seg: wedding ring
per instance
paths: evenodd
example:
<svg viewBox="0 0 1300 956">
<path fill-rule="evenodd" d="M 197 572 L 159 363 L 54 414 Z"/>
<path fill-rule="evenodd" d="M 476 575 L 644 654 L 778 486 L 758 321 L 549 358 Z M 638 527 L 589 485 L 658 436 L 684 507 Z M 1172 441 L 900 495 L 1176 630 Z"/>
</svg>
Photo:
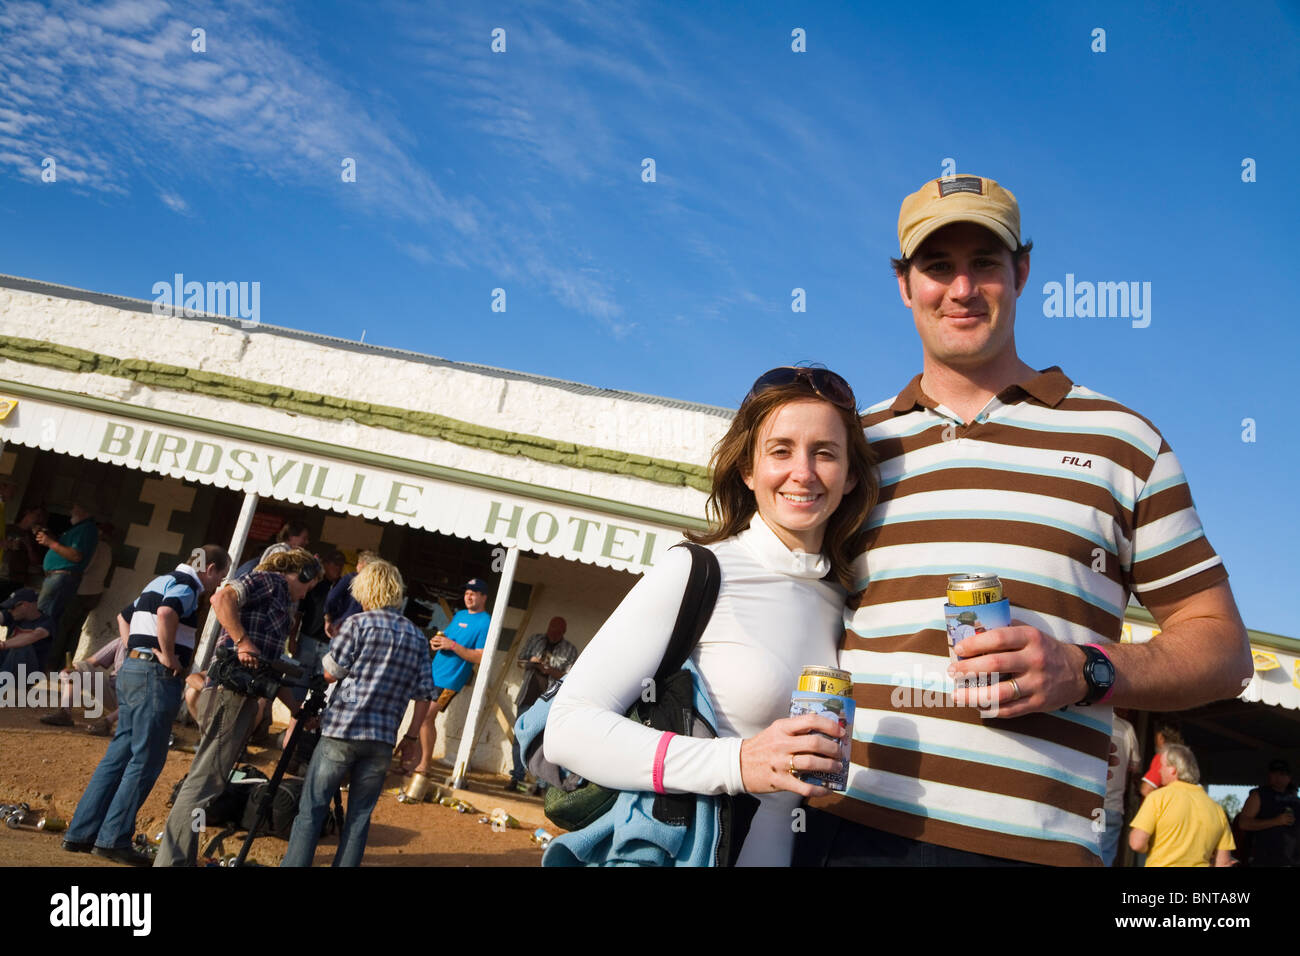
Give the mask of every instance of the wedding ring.
<svg viewBox="0 0 1300 956">
<path fill-rule="evenodd" d="M 1009 679 L 1012 688 L 1013 694 L 1009 702 L 1007 703 L 1013 702 L 1019 699 L 1021 695 L 1016 679 L 1014 677 Z"/>
<path fill-rule="evenodd" d="M 791 754 L 789 762 L 789 774 L 793 776 L 799 775 L 794 766 L 794 756 L 795 755 Z"/>
</svg>

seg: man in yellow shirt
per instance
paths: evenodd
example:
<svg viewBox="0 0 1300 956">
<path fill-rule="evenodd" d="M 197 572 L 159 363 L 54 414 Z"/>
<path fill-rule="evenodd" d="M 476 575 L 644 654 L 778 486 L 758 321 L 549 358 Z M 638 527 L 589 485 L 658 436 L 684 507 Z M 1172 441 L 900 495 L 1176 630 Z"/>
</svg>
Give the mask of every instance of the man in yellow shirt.
<svg viewBox="0 0 1300 956">
<path fill-rule="evenodd" d="M 1169 745 L 1162 753 L 1161 786 L 1146 797 L 1131 825 L 1130 846 L 1135 852 L 1148 854 L 1146 867 L 1183 867 L 1230 866 L 1234 864 L 1231 852 L 1235 846 L 1225 811 L 1199 787 L 1199 767 L 1190 749 L 1181 745 Z"/>
</svg>

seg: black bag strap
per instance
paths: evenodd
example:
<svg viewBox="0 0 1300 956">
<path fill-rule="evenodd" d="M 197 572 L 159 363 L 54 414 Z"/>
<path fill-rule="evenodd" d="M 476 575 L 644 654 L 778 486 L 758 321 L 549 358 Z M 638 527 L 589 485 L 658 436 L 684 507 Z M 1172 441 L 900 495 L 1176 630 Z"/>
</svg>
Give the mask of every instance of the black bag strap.
<svg viewBox="0 0 1300 956">
<path fill-rule="evenodd" d="M 688 540 L 673 547 L 685 547 L 692 555 L 691 571 L 668 646 L 655 677 L 657 682 L 662 682 L 682 667 L 695 648 L 712 615 L 720 585 L 721 573 L 717 557 L 711 549 Z"/>
</svg>

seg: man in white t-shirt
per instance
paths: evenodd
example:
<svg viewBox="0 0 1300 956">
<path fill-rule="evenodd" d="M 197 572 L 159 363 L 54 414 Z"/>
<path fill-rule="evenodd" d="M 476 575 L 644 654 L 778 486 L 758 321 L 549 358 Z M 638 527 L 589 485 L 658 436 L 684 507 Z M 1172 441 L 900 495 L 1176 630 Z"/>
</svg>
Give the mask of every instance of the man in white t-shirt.
<svg viewBox="0 0 1300 956">
<path fill-rule="evenodd" d="M 1113 866 L 1117 855 L 1119 839 L 1123 825 L 1125 806 L 1129 780 L 1142 771 L 1139 746 L 1133 726 L 1116 712 L 1113 719 L 1107 777 L 1107 786 L 1104 804 L 1104 829 L 1101 835 L 1101 849 L 1104 866 Z"/>
</svg>

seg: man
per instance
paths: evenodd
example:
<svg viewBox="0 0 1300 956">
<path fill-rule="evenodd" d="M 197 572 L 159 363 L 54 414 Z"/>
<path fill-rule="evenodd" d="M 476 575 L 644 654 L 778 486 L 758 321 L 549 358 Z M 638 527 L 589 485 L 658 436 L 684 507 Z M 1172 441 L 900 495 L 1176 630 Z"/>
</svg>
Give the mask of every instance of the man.
<svg viewBox="0 0 1300 956">
<path fill-rule="evenodd" d="M 106 587 L 106 580 L 112 569 L 112 548 L 111 541 L 115 534 L 114 526 L 108 522 L 97 522 L 98 539 L 93 556 L 83 572 L 81 581 L 59 624 L 58 631 L 49 653 L 48 665 L 51 670 L 57 667 L 66 667 L 69 657 L 75 658 L 80 644 L 82 630 L 90 612 L 98 606 Z"/>
<path fill-rule="evenodd" d="M 193 656 L 200 595 L 218 586 L 231 562 L 225 550 L 216 544 L 202 547 L 203 560 L 195 566 L 180 564 L 174 571 L 150 581 L 133 604 L 117 618 L 120 635 L 128 650 L 116 680 L 119 703 L 117 731 L 79 802 L 61 846 L 69 852 L 90 852 L 114 861 L 139 866 L 151 866 L 152 860 L 132 847 L 136 815 L 150 793 L 166 761 L 171 725 L 181 702 L 184 671 Z"/>
<path fill-rule="evenodd" d="M 1235 865 L 1231 853 L 1235 846 L 1225 811 L 1199 787 L 1199 769 L 1190 748 L 1177 744 L 1166 747 L 1161 765 L 1161 788 L 1145 798 L 1131 826 L 1130 846 L 1136 853 L 1148 853 L 1145 867 L 1225 867 Z"/>
<path fill-rule="evenodd" d="M 341 551 L 334 550 L 327 553 L 320 559 L 324 575 L 300 603 L 300 624 L 296 637 L 289 643 L 289 654 L 310 674 L 321 673 L 321 660 L 328 649 L 329 639 L 325 629 L 325 603 L 333 586 L 341 579 L 345 558 Z M 306 698 L 306 687 L 295 689 L 295 696 L 300 702 Z"/>
<path fill-rule="evenodd" d="M 437 735 L 436 720 L 439 713 L 444 713 L 456 695 L 468 681 L 473 671 L 473 666 L 481 661 L 490 622 L 490 615 L 486 612 L 487 586 L 483 579 L 473 578 L 465 584 L 463 598 L 466 610 L 456 612 L 445 631 L 438 631 L 429 641 L 430 648 L 436 652 L 431 667 L 432 678 L 436 686 L 434 701 L 420 727 L 421 755 L 416 773 L 430 774 Z"/>
<path fill-rule="evenodd" d="M 378 559 L 378 555 L 370 551 L 363 551 L 358 554 L 356 565 L 357 570 L 341 577 L 331 588 L 325 603 L 325 627 L 327 637 L 331 639 L 339 633 L 343 623 L 349 616 L 361 612 L 362 608 L 351 592 L 351 584 L 357 576 L 369 563 Z"/>
<path fill-rule="evenodd" d="M 43 670 L 43 663 L 55 626 L 48 615 L 39 609 L 37 592 L 31 588 L 21 588 L 8 597 L 0 606 L 0 625 L 6 629 L 6 634 L 0 641 L 0 672 L 18 675 L 20 665 L 29 675 Z"/>
<path fill-rule="evenodd" d="M 311 758 L 299 807 L 282 866 L 310 866 L 331 799 L 345 776 L 349 779 L 347 812 L 333 866 L 360 866 L 365 848 L 371 813 L 381 793 L 402 717 L 409 701 L 414 701 L 412 728 L 401 745 L 405 753 L 418 752 L 418 738 L 413 728 L 420 727 L 435 691 L 428 664 L 424 635 L 399 610 L 404 600 L 404 584 L 397 568 L 385 561 L 373 561 L 358 574 L 353 586 L 364 612 L 349 618 L 324 659 L 325 680 L 342 682 L 320 719 L 321 738 Z"/>
<path fill-rule="evenodd" d="M 225 790 L 228 777 L 252 730 L 260 708 L 258 698 L 244 696 L 227 687 L 214 685 L 204 688 L 198 707 L 202 737 L 192 765 L 170 812 L 154 866 L 195 866 L 205 807 Z M 305 550 L 293 550 L 271 556 L 264 569 L 227 582 L 211 598 L 211 608 L 221 626 L 220 644 L 235 649 L 241 664 L 252 668 L 259 660 L 274 661 L 282 655 L 292 622 L 290 604 L 304 597 L 321 575 L 320 563 Z M 295 718 L 300 709 L 289 688 L 281 687 L 277 695 Z"/>
<path fill-rule="evenodd" d="M 83 572 L 93 557 L 98 540 L 98 529 L 90 513 L 80 501 L 74 501 L 71 507 L 71 525 L 57 540 L 44 529 L 38 530 L 35 537 L 38 544 L 48 549 L 43 562 L 44 577 L 38 602 L 43 612 L 47 614 L 57 627 L 68 602 L 75 594 L 81 582 Z"/>
<path fill-rule="evenodd" d="M 1252 671 L 1246 636 L 1220 560 L 1204 536 L 1178 461 L 1152 425 L 1114 401 L 1075 384 L 1057 367 L 1038 373 L 1017 355 L 1015 304 L 1029 279 L 1030 247 L 1020 241 L 1019 208 L 1012 194 L 985 177 L 956 176 L 930 182 L 903 202 L 899 219 L 898 290 L 922 340 L 922 371 L 895 397 L 869 408 L 862 420 L 880 463 L 882 493 L 868 521 L 860 565 L 864 590 L 851 601 L 840 666 L 853 672 L 857 709 L 849 790 L 817 801 L 796 847 L 796 862 L 826 865 L 1098 864 L 1112 706 L 1173 711 L 1236 695 Z M 942 608 L 948 574 L 995 570 L 1013 607 L 1013 624 L 966 638 L 954 647 L 961 660 L 950 663 Z M 1123 612 L 1132 593 L 1153 613 L 1162 633 L 1146 644 L 1120 644 Z M 930 686 L 950 678 L 958 685 L 939 707 L 894 706 L 897 685 Z M 978 687 L 980 673 L 996 682 Z"/>
<path fill-rule="evenodd" d="M 306 549 L 310 542 L 310 532 L 302 521 L 288 521 L 282 525 L 273 543 L 269 545 L 258 555 L 247 560 L 237 567 L 232 577 L 242 577 L 253 570 L 272 555 L 296 549 Z"/>
<path fill-rule="evenodd" d="M 56 712 L 39 718 L 40 723 L 52 726 L 69 727 L 77 726 L 70 711 L 75 706 L 83 706 L 85 689 L 91 688 L 93 703 L 84 715 L 94 721 L 85 729 L 93 736 L 112 736 L 112 729 L 116 723 L 118 707 L 115 682 L 117 674 L 125 660 L 129 649 L 127 641 L 118 639 L 108 642 L 89 658 L 72 662 L 72 667 L 59 671 L 60 705 Z"/>
<path fill-rule="evenodd" d="M 1154 753 L 1148 769 L 1142 778 L 1139 787 L 1140 795 L 1144 798 L 1161 785 L 1161 775 L 1162 753 L 1167 746 L 1184 742 L 1178 722 L 1163 717 L 1155 723 L 1154 738 Z"/>
<path fill-rule="evenodd" d="M 578 649 L 565 639 L 567 624 L 563 617 L 555 616 L 551 620 L 545 633 L 535 633 L 523 644 L 516 665 L 524 669 L 524 675 L 516 699 L 516 719 L 537 700 L 550 684 L 564 676 L 578 656 Z M 512 738 L 512 768 L 506 790 L 513 791 L 522 787 L 527 770 L 517 741 Z"/>
<path fill-rule="evenodd" d="M 3 540 L 0 544 L 0 559 L 5 559 L 13 544 L 8 536 L 9 503 L 16 499 L 18 495 L 18 488 L 15 483 L 8 481 L 0 482 L 0 536 Z M 6 597 L 20 585 L 8 578 L 0 578 L 0 600 Z"/>
<path fill-rule="evenodd" d="M 37 573 L 35 569 L 41 564 L 46 550 L 37 545 L 36 532 L 43 529 L 48 516 L 43 506 L 32 506 L 22 510 L 16 523 L 9 529 L 4 543 L 8 564 L 8 578 L 5 584 L 11 591 L 36 582 Z"/>
<path fill-rule="evenodd" d="M 1238 820 L 1241 830 L 1251 834 L 1249 862 L 1251 866 L 1282 867 L 1294 867 L 1300 865 L 1300 849 L 1297 838 L 1297 817 L 1300 810 L 1300 801 L 1297 797 L 1288 763 L 1279 759 L 1268 764 L 1268 785 L 1252 790 L 1248 796 Z"/>
<path fill-rule="evenodd" d="M 1131 723 L 1117 712 L 1113 716 L 1104 805 L 1104 829 L 1101 835 L 1101 851 L 1103 866 L 1114 866 L 1118 851 L 1125 813 L 1125 803 L 1129 788 L 1129 780 L 1141 771 L 1140 751 L 1135 731 Z"/>
<path fill-rule="evenodd" d="M 263 552 L 259 562 L 264 562 L 274 554 L 297 549 L 306 549 L 310 543 L 310 533 L 305 523 L 295 520 L 286 522 L 278 532 L 276 542 L 268 546 Z"/>
</svg>

